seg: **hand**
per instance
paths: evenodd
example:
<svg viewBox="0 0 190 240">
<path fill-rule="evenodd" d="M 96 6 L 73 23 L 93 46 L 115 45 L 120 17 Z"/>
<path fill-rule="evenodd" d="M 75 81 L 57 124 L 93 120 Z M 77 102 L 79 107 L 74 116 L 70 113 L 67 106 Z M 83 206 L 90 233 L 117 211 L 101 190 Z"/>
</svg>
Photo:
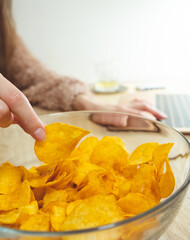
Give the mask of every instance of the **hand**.
<svg viewBox="0 0 190 240">
<path fill-rule="evenodd" d="M 138 111 L 137 115 L 144 115 L 148 117 L 150 116 L 154 117 L 158 120 L 166 119 L 167 117 L 168 116 L 164 113 L 155 108 L 151 103 L 145 100 L 135 99 L 133 100 L 126 106 L 132 109 L 134 109 Z"/>
<path fill-rule="evenodd" d="M 26 97 L 19 90 L 0 74 L 0 127 L 5 128 L 15 123 L 19 125 L 23 128 L 25 132 L 29 133 L 32 137 L 38 140 L 44 140 L 46 136 L 45 131 L 44 125 L 38 117 L 36 113 L 34 111 Z"/>
<path fill-rule="evenodd" d="M 111 104 L 107 104 L 103 103 L 96 98 L 92 95 L 84 95 L 80 94 L 82 95 L 77 96 L 74 103 L 74 108 L 77 110 L 96 110 L 103 111 L 122 112 L 137 115 L 154 120 L 159 119 L 159 120 L 163 119 L 167 118 L 166 117 L 165 113 L 162 112 L 155 108 L 148 102 L 144 100 L 135 99 L 127 104 L 125 105 Z M 112 117 L 112 114 L 94 114 L 92 120 L 103 125 L 109 125 L 122 127 L 126 127 L 128 123 L 128 116 L 126 116 L 122 114 L 115 118 Z"/>
</svg>

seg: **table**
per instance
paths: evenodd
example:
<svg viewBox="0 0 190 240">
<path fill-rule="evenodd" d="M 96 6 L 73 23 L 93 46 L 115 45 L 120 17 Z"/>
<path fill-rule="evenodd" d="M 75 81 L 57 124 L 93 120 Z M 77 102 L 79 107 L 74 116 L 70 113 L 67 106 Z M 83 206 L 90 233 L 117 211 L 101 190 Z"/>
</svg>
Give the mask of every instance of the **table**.
<svg viewBox="0 0 190 240">
<path fill-rule="evenodd" d="M 166 233 L 159 239 L 161 240 L 189 240 L 190 238 L 190 226 L 189 228 L 190 220 L 190 189 L 189 189 L 186 196 L 182 206 L 177 216 L 174 221 L 168 229 Z M 115 103 L 119 101 L 121 97 L 121 93 L 116 93 L 114 94 L 96 94 L 97 97 L 103 101 L 111 103 Z M 35 110 L 38 115 L 46 114 L 48 113 L 52 113 L 52 111 L 50 111 L 43 109 L 38 108 L 34 107 Z M 5 141 L 0 145 L 0 156 L 1 158 L 3 148 L 6 152 L 8 146 L 6 146 Z M 128 92 L 134 93 L 135 92 L 135 88 L 132 84 L 130 89 L 128 86 Z M 185 136 L 189 139 L 190 139 L 190 136 Z M 9 129 L 5 130 L 9 132 Z"/>
</svg>

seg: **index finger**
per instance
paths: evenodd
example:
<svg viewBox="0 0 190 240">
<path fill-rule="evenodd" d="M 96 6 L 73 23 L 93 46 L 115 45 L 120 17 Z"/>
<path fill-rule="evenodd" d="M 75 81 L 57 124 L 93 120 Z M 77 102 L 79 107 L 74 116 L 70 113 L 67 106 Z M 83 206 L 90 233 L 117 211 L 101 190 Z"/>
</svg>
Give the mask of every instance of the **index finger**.
<svg viewBox="0 0 190 240">
<path fill-rule="evenodd" d="M 1 84 L 0 93 L 0 99 L 4 101 L 7 105 L 12 113 L 16 116 L 16 118 L 23 129 L 36 139 L 40 140 L 44 140 L 45 138 L 45 130 L 44 125 L 35 112 L 31 106 L 28 100 L 21 91 L 20 91 L 12 84 L 5 78 L 0 74 L 0 86 Z"/>
</svg>

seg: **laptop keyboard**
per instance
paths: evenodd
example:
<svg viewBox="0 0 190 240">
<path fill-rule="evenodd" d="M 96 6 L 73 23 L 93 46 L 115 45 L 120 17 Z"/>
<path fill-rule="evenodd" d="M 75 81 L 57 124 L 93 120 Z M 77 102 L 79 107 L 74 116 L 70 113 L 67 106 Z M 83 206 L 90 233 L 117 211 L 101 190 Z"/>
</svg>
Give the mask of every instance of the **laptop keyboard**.
<svg viewBox="0 0 190 240">
<path fill-rule="evenodd" d="M 177 128 L 190 128 L 190 95 L 186 94 L 157 94 L 156 97 L 156 107 L 167 114 L 167 119 L 162 121 L 164 123 L 172 127 Z"/>
</svg>

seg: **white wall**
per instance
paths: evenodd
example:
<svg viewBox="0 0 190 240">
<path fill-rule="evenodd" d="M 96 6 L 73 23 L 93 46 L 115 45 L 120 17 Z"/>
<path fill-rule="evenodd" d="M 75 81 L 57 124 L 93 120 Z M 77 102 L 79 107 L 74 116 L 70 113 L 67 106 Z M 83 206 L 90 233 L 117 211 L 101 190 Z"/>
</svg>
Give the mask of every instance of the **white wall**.
<svg viewBox="0 0 190 240">
<path fill-rule="evenodd" d="M 62 74 L 75 76 L 88 83 L 93 82 L 96 77 L 94 67 L 96 62 L 109 61 L 117 62 L 118 70 L 118 76 L 121 81 L 141 81 L 145 80 L 160 81 L 183 81 L 190 80 L 190 0 L 13 0 L 13 11 L 17 26 L 18 33 L 21 35 L 25 43 L 38 58 L 50 68 Z"/>
</svg>

